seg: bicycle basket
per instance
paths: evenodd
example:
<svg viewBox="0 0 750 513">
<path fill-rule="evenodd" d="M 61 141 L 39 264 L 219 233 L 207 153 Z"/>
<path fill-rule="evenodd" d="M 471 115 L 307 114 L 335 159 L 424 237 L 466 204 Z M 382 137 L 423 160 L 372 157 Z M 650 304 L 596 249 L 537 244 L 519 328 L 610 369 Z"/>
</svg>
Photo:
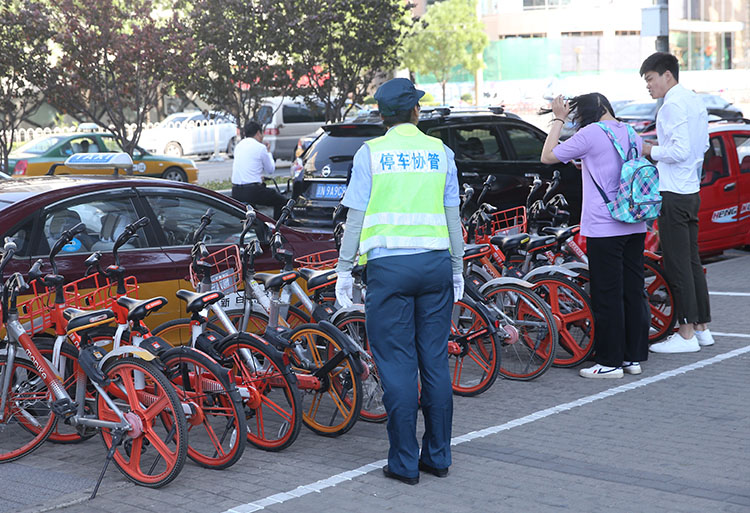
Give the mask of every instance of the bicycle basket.
<svg viewBox="0 0 750 513">
<path fill-rule="evenodd" d="M 512 235 L 526 232 L 527 226 L 527 218 L 525 206 L 520 206 L 490 214 L 490 221 L 478 225 L 476 229 L 476 243 L 489 243 L 492 236 L 499 235 Z"/>
<path fill-rule="evenodd" d="M 334 249 L 330 249 L 314 253 L 301 257 L 295 259 L 295 262 L 301 267 L 317 270 L 323 270 L 332 269 L 336 266 L 338 259 L 338 251 Z"/>
<path fill-rule="evenodd" d="M 111 281 L 107 278 L 97 273 L 87 276 L 64 285 L 63 290 L 66 305 L 82 309 L 96 309 L 109 308 L 116 297 L 117 283 Z M 126 292 L 125 295 L 132 298 L 137 298 L 138 284 L 135 276 L 129 276 L 124 279 Z"/>
<path fill-rule="evenodd" d="M 202 260 L 212 265 L 211 274 L 211 290 L 221 291 L 226 294 L 237 292 L 242 282 L 240 253 L 238 245 L 230 245 L 209 255 Z M 190 270 L 190 281 L 194 288 L 197 288 L 201 281 L 200 277 L 196 274 L 191 265 Z"/>
<path fill-rule="evenodd" d="M 17 302 L 17 307 L 19 316 L 19 320 L 30 335 L 38 334 L 52 327 L 52 320 L 51 311 L 48 306 L 52 301 L 53 293 L 49 291 L 41 291 L 37 289 L 37 283 L 35 280 L 31 285 L 33 296 L 22 302 Z"/>
</svg>

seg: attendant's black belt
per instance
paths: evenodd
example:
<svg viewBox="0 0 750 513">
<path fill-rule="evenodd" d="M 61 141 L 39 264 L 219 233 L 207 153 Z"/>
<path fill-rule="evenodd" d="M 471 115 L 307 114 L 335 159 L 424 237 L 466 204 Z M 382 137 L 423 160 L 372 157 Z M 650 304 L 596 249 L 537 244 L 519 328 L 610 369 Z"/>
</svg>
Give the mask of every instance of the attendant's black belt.
<svg viewBox="0 0 750 513">
<path fill-rule="evenodd" d="M 242 184 L 243 185 L 232 184 L 233 187 L 244 188 L 253 187 L 264 186 L 264 184 L 259 182 L 254 182 L 256 183 Z"/>
</svg>

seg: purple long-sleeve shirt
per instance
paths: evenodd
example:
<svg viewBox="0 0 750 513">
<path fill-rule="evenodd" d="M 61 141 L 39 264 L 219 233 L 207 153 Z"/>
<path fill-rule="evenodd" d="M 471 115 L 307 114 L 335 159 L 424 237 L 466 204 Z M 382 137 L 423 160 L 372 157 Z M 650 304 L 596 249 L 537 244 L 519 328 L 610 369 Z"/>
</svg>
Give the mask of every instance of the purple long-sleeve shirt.
<svg viewBox="0 0 750 513">
<path fill-rule="evenodd" d="M 553 149 L 555 155 L 563 164 L 575 159 L 581 159 L 583 168 L 582 172 L 583 192 L 581 222 L 581 234 L 587 237 L 611 237 L 646 232 L 646 222 L 630 224 L 614 220 L 592 180 L 592 176 L 611 201 L 615 197 L 619 184 L 622 161 L 614 146 L 604 131 L 597 125 L 591 124 L 579 130 L 576 134 Z M 627 153 L 629 146 L 626 124 L 615 121 L 605 121 L 615 134 L 623 150 Z M 642 148 L 642 139 L 636 135 L 636 144 L 640 155 Z"/>
</svg>

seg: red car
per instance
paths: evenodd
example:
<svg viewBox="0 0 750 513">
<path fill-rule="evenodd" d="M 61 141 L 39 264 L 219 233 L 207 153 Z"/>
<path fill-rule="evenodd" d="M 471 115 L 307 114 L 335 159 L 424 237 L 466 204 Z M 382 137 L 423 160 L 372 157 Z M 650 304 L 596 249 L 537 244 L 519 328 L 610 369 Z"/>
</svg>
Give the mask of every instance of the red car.
<svg viewBox="0 0 750 513">
<path fill-rule="evenodd" d="M 208 208 L 213 208 L 215 214 L 204 239 L 210 252 L 237 242 L 242 228 L 245 205 L 221 194 L 193 185 L 149 178 L 71 175 L 42 177 L 0 181 L 0 237 L 13 237 L 18 247 L 14 260 L 6 267 L 6 276 L 17 270 L 25 275 L 36 258 L 44 258 L 43 272 L 51 272 L 47 257 L 51 246 L 63 231 L 83 222 L 87 229 L 65 247 L 56 259 L 58 270 L 69 281 L 81 278 L 86 272 L 84 261 L 93 251 L 102 250 L 102 264 L 109 265 L 113 261 L 111 251 L 115 240 L 126 225 L 144 216 L 150 218 L 150 223 L 138 231 L 138 236 L 119 250 L 121 263 L 139 282 L 139 298 L 165 296 L 170 302 L 149 320 L 155 326 L 169 319 L 185 316 L 184 303 L 175 297 L 177 289 L 193 287 L 188 280 L 192 232 Z M 300 256 L 335 248 L 330 234 L 310 233 L 284 227 L 282 231 L 295 255 Z M 280 265 L 271 258 L 269 249 L 264 245 L 265 253 L 256 259 L 256 271 L 279 269 Z M 258 219 L 271 224 L 271 219 L 258 212 Z M 262 243 L 265 235 L 251 232 L 248 237 L 259 236 Z M 226 301 L 236 301 L 232 296 Z"/>
<path fill-rule="evenodd" d="M 750 245 L 750 120 L 733 120 L 728 122 L 715 122 L 709 124 L 709 148 L 705 155 L 704 160 L 700 194 L 701 202 L 699 213 L 699 250 L 702 257 L 718 254 L 725 250 Z M 658 240 L 652 237 L 650 247 L 647 240 L 647 249 L 657 250 Z M 641 134 L 646 139 L 655 139 L 655 132 Z"/>
</svg>

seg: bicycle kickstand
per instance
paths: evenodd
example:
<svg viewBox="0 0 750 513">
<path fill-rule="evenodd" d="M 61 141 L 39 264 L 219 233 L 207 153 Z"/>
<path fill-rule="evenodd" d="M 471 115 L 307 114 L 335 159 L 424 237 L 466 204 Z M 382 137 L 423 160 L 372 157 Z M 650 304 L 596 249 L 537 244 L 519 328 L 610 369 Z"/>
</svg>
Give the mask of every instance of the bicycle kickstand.
<svg viewBox="0 0 750 513">
<path fill-rule="evenodd" d="M 89 499 L 90 500 L 94 499 L 98 491 L 98 489 L 104 477 L 109 464 L 113 458 L 116 450 L 122 442 L 126 431 L 121 429 L 116 429 L 112 431 L 112 443 L 106 457 L 104 465 L 94 489 Z"/>
</svg>

